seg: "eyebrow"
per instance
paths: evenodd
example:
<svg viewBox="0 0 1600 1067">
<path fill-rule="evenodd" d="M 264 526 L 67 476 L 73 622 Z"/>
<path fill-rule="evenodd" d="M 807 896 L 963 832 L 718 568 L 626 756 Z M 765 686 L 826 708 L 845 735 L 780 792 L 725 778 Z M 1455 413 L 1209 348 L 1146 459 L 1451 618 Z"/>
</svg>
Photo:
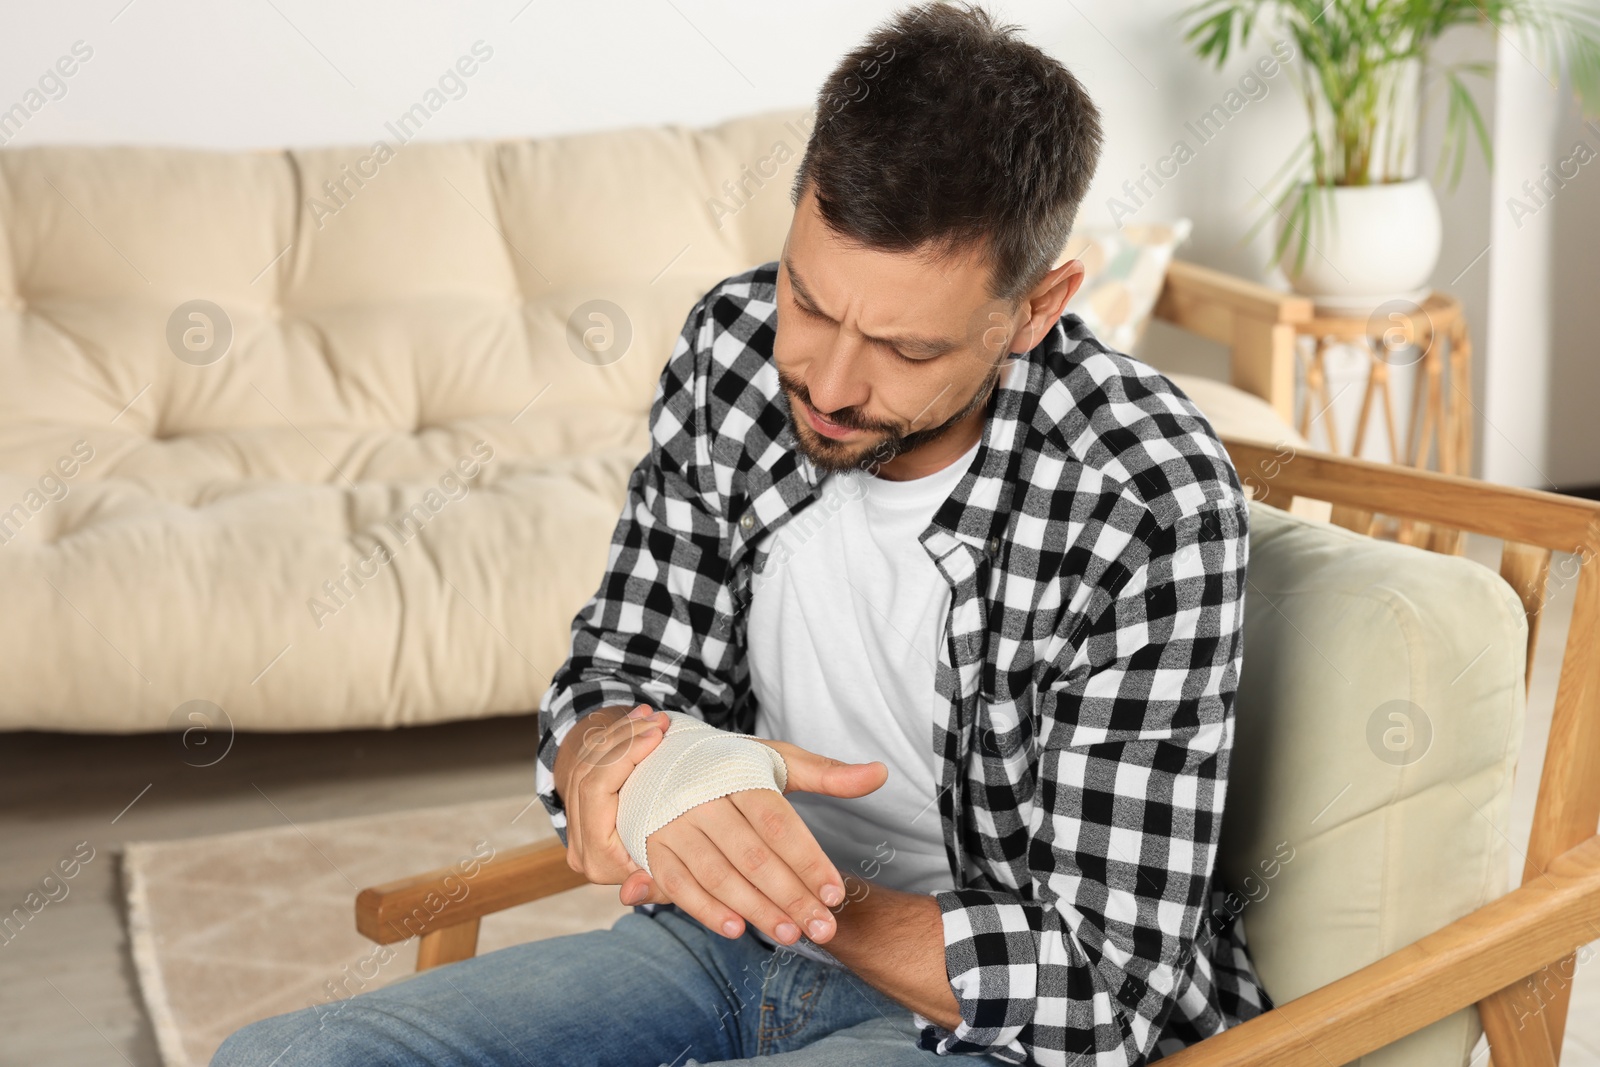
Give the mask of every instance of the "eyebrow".
<svg viewBox="0 0 1600 1067">
<path fill-rule="evenodd" d="M 880 336 L 862 332 L 870 340 L 893 347 L 909 350 L 926 357 L 938 356 L 961 347 L 960 342 L 939 338 L 932 338 L 909 335 Z M 783 264 L 789 275 L 793 291 L 810 311 L 836 322 L 832 317 L 825 314 L 787 258 Z"/>
</svg>

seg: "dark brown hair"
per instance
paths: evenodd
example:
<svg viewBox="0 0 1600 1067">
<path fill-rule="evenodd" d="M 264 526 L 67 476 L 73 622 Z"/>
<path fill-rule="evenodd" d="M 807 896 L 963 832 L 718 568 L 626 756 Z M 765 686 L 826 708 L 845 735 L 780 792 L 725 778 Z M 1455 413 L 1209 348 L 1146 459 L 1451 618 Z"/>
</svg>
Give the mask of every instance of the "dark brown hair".
<svg viewBox="0 0 1600 1067">
<path fill-rule="evenodd" d="M 1099 111 L 1079 82 L 1061 63 L 1017 37 L 1017 26 L 996 24 L 987 12 L 968 3 L 934 2 L 908 8 L 872 32 L 864 43 L 846 55 L 821 88 L 814 125 L 790 195 L 796 204 L 809 181 L 829 229 L 866 248 L 896 252 L 920 249 L 941 259 L 980 243 L 990 267 L 989 296 L 1014 303 L 1038 282 L 1061 253 L 1098 162 L 1102 140 Z"/>
</svg>

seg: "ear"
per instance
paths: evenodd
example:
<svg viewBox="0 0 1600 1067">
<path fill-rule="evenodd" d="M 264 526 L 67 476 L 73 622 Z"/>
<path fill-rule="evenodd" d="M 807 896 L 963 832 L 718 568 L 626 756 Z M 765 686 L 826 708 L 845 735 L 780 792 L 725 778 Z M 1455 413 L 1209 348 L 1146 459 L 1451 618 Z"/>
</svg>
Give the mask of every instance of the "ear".
<svg viewBox="0 0 1600 1067">
<path fill-rule="evenodd" d="M 1071 259 L 1049 270 L 1024 300 L 1030 315 L 1018 330 L 1013 341 L 1012 353 L 1027 352 L 1038 343 L 1038 339 L 1051 329 L 1064 312 L 1064 307 L 1084 282 L 1085 270 L 1082 260 Z"/>
</svg>

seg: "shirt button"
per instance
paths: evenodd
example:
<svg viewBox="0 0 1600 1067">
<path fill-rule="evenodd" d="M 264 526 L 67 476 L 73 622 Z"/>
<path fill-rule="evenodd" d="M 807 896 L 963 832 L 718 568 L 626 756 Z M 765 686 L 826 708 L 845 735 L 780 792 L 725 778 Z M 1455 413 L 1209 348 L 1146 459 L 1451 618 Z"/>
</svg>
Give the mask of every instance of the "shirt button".
<svg viewBox="0 0 1600 1067">
<path fill-rule="evenodd" d="M 997 554 L 1000 544 L 1000 538 L 996 537 L 990 539 L 988 543 L 988 550 L 991 555 Z"/>
<path fill-rule="evenodd" d="M 753 528 L 755 521 L 755 517 L 753 512 L 748 511 L 743 514 L 739 520 L 739 525 L 743 530 L 748 531 Z"/>
</svg>

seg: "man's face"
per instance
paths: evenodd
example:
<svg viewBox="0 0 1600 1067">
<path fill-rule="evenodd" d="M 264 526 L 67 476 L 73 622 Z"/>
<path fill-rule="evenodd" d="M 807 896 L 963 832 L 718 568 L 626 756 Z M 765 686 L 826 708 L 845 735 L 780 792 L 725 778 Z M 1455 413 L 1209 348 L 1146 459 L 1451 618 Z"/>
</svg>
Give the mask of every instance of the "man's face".
<svg viewBox="0 0 1600 1067">
<path fill-rule="evenodd" d="M 1053 270 L 1033 293 L 1015 305 L 989 298 L 985 288 L 989 269 L 975 250 L 960 258 L 938 260 L 915 253 L 889 253 L 852 246 L 827 229 L 808 186 L 799 202 L 780 262 L 777 283 L 778 326 L 773 352 L 800 450 L 819 470 L 874 469 L 978 420 L 1012 353 L 1026 351 L 1056 317 L 1082 274 L 1076 261 Z M 1073 281 L 1063 287 L 1058 276 L 1070 266 Z M 962 438 L 961 451 L 977 437 Z"/>
</svg>

